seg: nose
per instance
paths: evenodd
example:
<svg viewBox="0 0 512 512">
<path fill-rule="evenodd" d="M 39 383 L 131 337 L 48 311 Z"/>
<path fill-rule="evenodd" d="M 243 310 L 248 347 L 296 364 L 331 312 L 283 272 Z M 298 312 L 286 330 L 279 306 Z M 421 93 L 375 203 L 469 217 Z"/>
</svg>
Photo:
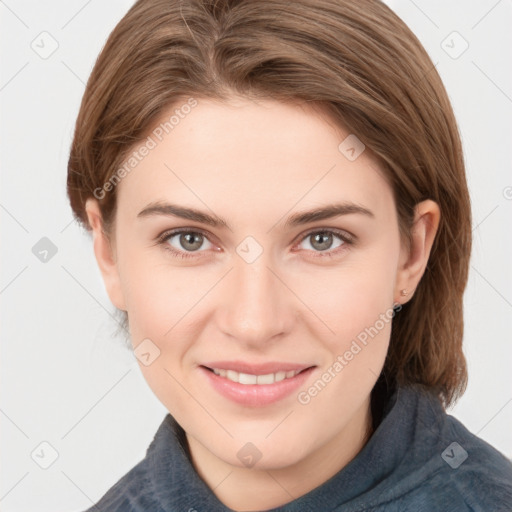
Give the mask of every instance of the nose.
<svg viewBox="0 0 512 512">
<path fill-rule="evenodd" d="M 256 348 L 276 340 L 290 331 L 296 315 L 293 293 L 286 287 L 283 277 L 279 276 L 279 272 L 272 268 L 272 263 L 265 252 L 255 261 L 249 264 L 241 258 L 235 259 L 234 267 L 225 281 L 224 287 L 225 298 L 222 302 L 222 306 L 217 309 L 217 319 L 219 327 L 222 332 L 248 348 Z"/>
</svg>

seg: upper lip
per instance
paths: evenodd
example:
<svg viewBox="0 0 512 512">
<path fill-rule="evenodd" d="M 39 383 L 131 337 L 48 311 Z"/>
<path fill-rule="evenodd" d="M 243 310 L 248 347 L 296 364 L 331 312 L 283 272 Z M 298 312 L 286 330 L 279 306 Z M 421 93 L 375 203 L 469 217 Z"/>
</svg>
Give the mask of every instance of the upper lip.
<svg viewBox="0 0 512 512">
<path fill-rule="evenodd" d="M 315 365 L 300 364 L 287 362 L 268 362 L 255 364 L 239 361 L 216 361 L 205 363 L 201 365 L 211 369 L 222 369 L 236 371 L 236 372 L 254 375 L 264 375 L 274 373 L 281 371 L 301 371 Z"/>
</svg>

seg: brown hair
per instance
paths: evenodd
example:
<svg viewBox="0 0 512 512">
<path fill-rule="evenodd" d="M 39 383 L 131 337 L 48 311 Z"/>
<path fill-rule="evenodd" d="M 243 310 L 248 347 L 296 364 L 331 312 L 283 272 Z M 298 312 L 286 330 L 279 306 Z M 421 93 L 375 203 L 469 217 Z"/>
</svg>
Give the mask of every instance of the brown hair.
<svg viewBox="0 0 512 512">
<path fill-rule="evenodd" d="M 471 244 L 471 212 L 459 132 L 446 91 L 431 59 L 410 29 L 384 4 L 377 0 L 297 0 L 138 0 L 114 29 L 98 58 L 88 81 L 78 116 L 68 164 L 67 191 L 75 217 L 86 229 L 90 229 L 84 207 L 86 200 L 111 179 L 128 154 L 171 106 L 189 96 L 224 100 L 235 94 L 286 101 L 303 100 L 327 110 L 334 121 L 358 136 L 377 159 L 381 169 L 393 189 L 402 237 L 408 241 L 415 205 L 426 198 L 439 203 L 441 219 L 426 271 L 412 298 L 393 320 L 390 345 L 383 372 L 385 379 L 400 384 L 417 383 L 433 390 L 447 407 L 462 395 L 467 385 L 466 362 L 462 350 L 463 328 L 463 294 L 467 281 Z M 115 219 L 116 187 L 99 200 L 106 234 L 110 233 Z"/>
</svg>

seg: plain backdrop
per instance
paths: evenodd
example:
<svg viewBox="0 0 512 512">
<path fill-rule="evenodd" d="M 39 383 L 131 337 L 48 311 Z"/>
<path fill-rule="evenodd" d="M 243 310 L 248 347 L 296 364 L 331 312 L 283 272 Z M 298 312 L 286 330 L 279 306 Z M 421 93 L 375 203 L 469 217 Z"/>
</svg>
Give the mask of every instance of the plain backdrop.
<svg viewBox="0 0 512 512">
<path fill-rule="evenodd" d="M 91 238 L 74 223 L 65 190 L 67 159 L 74 125 L 85 83 L 107 36 L 132 4 L 130 0 L 54 0 L 45 2 L 0 0 L 1 30 L 1 180 L 0 197 L 1 253 L 0 289 L 1 309 L 1 455 L 0 510 L 5 511 L 82 511 L 98 500 L 116 481 L 141 460 L 166 412 L 143 380 L 134 356 L 124 346 L 111 316 L 115 310 L 107 297 L 93 253 Z M 445 84 L 453 104 L 463 140 L 474 218 L 474 245 L 469 282 L 465 298 L 465 348 L 470 374 L 467 392 L 450 412 L 468 428 L 511 458 L 512 454 L 512 397 L 510 325 L 512 302 L 511 244 L 512 180 L 510 161 L 512 98 L 511 60 L 512 44 L 512 5 L 510 1 L 419 1 L 402 0 L 389 3 L 425 46 Z M 41 246 L 49 251 L 46 263 L 37 256 Z"/>
</svg>

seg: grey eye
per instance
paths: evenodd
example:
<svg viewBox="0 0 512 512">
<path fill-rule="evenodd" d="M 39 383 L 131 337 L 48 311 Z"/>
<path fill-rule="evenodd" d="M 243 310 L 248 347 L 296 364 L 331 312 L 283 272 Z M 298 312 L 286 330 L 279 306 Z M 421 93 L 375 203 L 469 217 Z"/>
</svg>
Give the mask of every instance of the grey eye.
<svg viewBox="0 0 512 512">
<path fill-rule="evenodd" d="M 314 251 L 321 252 L 337 248 L 345 243 L 343 239 L 338 235 L 332 232 L 328 231 L 320 231 L 311 233 L 306 236 L 301 243 L 311 240 L 310 245 Z M 336 237 L 340 242 L 338 245 L 333 246 L 333 242 Z"/>
<path fill-rule="evenodd" d="M 193 252 L 198 251 L 201 247 L 205 241 L 209 243 L 208 239 L 205 236 L 198 232 L 188 231 L 183 231 L 185 232 L 176 233 L 169 236 L 167 240 L 172 247 L 178 251 Z M 176 242 L 177 239 L 177 244 L 172 242 Z"/>
</svg>

